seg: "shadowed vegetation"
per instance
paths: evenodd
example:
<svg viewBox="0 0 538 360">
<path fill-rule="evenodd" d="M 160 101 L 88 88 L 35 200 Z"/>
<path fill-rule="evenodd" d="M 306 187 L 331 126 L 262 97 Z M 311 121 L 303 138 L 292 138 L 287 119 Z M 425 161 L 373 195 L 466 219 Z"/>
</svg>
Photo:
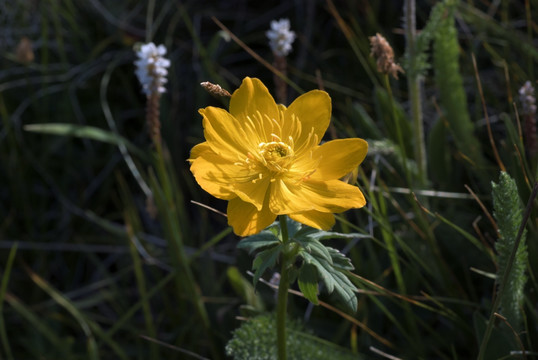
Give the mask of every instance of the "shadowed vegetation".
<svg viewBox="0 0 538 360">
<path fill-rule="evenodd" d="M 198 359 L 253 358 L 256 349 L 268 349 L 268 333 L 277 299 L 269 282 L 274 274 L 267 270 L 253 288 L 252 256 L 236 246 L 240 240 L 227 225 L 226 202 L 211 197 L 196 184 L 186 160 L 192 147 L 205 140 L 199 108 L 210 106 L 227 107 L 227 99 L 211 97 L 199 84 L 208 80 L 233 93 L 245 76 L 260 78 L 276 97 L 273 57 L 265 34 L 272 19 L 288 18 L 297 36 L 287 60 L 287 102 L 312 89 L 324 89 L 332 98 L 332 123 L 324 139 L 359 137 L 369 141 L 369 152 L 356 178 L 368 205 L 339 214 L 333 232 L 352 235 L 323 241 L 351 258 L 352 266 L 342 268 L 357 291 L 356 312 L 351 312 L 321 285 L 318 305 L 314 306 L 292 286 L 289 301 L 290 357 L 304 347 L 344 358 L 383 358 L 382 353 L 405 359 L 506 359 L 538 356 L 538 201 L 536 197 L 537 161 L 536 142 L 536 113 L 524 113 L 518 91 L 527 80 L 536 85 L 538 1 L 416 1 L 416 48 L 410 53 L 405 40 L 404 1 L 326 0 L 285 2 L 114 0 L 0 1 L 0 231 L 0 359 Z M 167 92 L 160 98 L 161 147 L 154 142 L 146 126 L 146 98 L 134 73 L 135 43 L 152 41 L 166 46 L 169 61 Z M 378 33 L 387 39 L 404 71 L 397 79 L 378 72 L 375 59 L 371 57 L 369 37 Z M 425 159 L 416 159 L 417 137 L 411 114 L 411 99 L 418 95 L 423 118 Z M 421 83 L 416 95 L 409 90 L 408 75 Z M 318 299 L 310 286 L 308 299 Z"/>
</svg>

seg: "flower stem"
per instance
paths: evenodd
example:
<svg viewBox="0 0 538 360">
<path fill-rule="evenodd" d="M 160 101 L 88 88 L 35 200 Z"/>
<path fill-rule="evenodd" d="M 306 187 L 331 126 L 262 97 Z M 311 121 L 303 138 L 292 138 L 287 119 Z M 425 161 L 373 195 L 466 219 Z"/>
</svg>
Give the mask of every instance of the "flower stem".
<svg viewBox="0 0 538 360">
<path fill-rule="evenodd" d="M 281 275 L 278 288 L 277 309 L 277 338 L 278 360 L 286 360 L 286 327 L 287 305 L 287 297 L 289 285 L 289 260 L 284 251 L 281 255 Z M 288 236 L 287 219 L 285 215 L 279 215 L 279 219 L 282 237 L 282 241 L 284 245 L 289 241 Z"/>
<path fill-rule="evenodd" d="M 161 142 L 161 133 L 160 112 L 160 93 L 154 91 L 147 99 L 147 112 L 146 117 L 148 129 L 149 134 L 153 141 L 156 147 L 159 147 Z"/>
<path fill-rule="evenodd" d="M 274 76 L 274 80 L 276 91 L 276 97 L 278 102 L 284 105 L 287 105 L 287 85 L 283 78 L 275 73 Z M 285 76 L 287 76 L 287 60 L 285 56 L 274 54 L 274 61 L 273 66 L 277 69 Z"/>
</svg>

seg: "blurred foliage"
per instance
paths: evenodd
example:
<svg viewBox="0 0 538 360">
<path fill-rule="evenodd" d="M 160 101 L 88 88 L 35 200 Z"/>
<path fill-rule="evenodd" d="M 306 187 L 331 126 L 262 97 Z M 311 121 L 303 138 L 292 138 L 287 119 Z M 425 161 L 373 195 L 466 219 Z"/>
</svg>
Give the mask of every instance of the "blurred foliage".
<svg viewBox="0 0 538 360">
<path fill-rule="evenodd" d="M 509 324 L 517 331 L 522 328 L 522 310 L 524 299 L 524 289 L 527 278 L 525 273 L 527 265 L 528 256 L 526 242 L 526 230 L 521 235 L 521 240 L 516 245 L 516 240 L 522 221 L 523 208 L 517 192 L 517 187 L 514 180 L 505 172 L 501 172 L 500 178 L 497 184 L 493 183 L 492 187 L 494 206 L 494 215 L 498 226 L 499 238 L 496 243 L 495 248 L 498 253 L 498 265 L 497 278 L 499 282 L 507 269 L 514 246 L 518 245 L 513 262 L 513 268 L 505 285 L 506 288 L 500 301 L 500 313 L 507 319 Z"/>
<path fill-rule="evenodd" d="M 226 347 L 227 354 L 238 360 L 268 360 L 275 359 L 277 354 L 275 345 L 276 341 L 276 322 L 274 316 L 266 315 L 251 318 L 234 331 L 232 338 Z M 362 359 L 362 357 L 345 350 L 312 335 L 306 332 L 299 322 L 295 321 L 288 321 L 287 332 L 289 333 L 287 345 L 288 350 L 288 355 L 290 359 L 319 360 L 330 358 L 335 360 Z"/>
<path fill-rule="evenodd" d="M 476 358 L 496 290 L 497 255 L 494 243 L 502 219 L 488 216 L 493 208 L 490 183 L 497 180 L 499 166 L 492 145 L 516 185 L 519 204 L 527 204 L 536 176 L 536 159 L 528 156 L 519 125 L 517 91 L 528 80 L 536 82 L 536 0 L 522 2 L 469 0 L 457 3 L 417 0 L 417 27 L 426 31 L 420 37 L 420 72 L 424 78 L 423 112 L 428 146 L 429 172 L 426 187 L 417 189 L 406 174 L 416 173 L 405 74 L 384 84 L 369 53 L 368 36 L 381 32 L 393 46 L 397 61 L 402 62 L 406 48 L 401 22 L 403 1 L 325 0 L 287 2 L 126 0 L 112 1 L 0 0 L 0 276 L 0 357 L 8 359 L 93 359 L 226 358 L 225 346 L 238 324 L 235 317 L 274 310 L 274 291 L 260 282 L 254 292 L 247 272 L 253 262 L 226 225 L 225 202 L 212 198 L 196 185 L 188 169 L 189 150 L 204 138 L 198 107 L 223 106 L 198 85 L 209 80 L 232 92 L 244 76 L 258 77 L 271 88 L 273 74 L 223 32 L 210 17 L 216 17 L 256 54 L 271 63 L 272 57 L 265 35 L 271 20 L 287 16 L 298 36 L 288 60 L 289 100 L 298 96 L 296 89 L 324 88 L 333 100 L 333 121 L 327 137 L 364 137 L 373 146 L 359 173 L 358 183 L 369 201 L 365 208 L 341 214 L 333 231 L 368 235 L 362 238 L 332 240 L 327 243 L 350 258 L 358 278 L 351 278 L 357 289 L 357 313 L 344 313 L 326 291 L 319 294 L 320 306 L 312 306 L 302 297 L 290 296 L 289 312 L 302 320 L 296 335 L 320 338 L 330 349 L 339 346 L 370 357 L 378 350 L 401 358 Z M 171 63 L 167 93 L 161 98 L 163 149 L 154 148 L 145 128 L 145 98 L 134 75 L 134 43 L 149 41 L 166 45 Z M 514 341 L 493 329 L 488 355 L 497 350 L 528 351 L 527 357 L 538 355 L 538 204 L 535 200 L 526 228 L 528 260 L 518 266 L 529 278 L 519 297 L 523 331 Z M 470 166 L 466 158 L 481 157 L 482 166 Z M 466 122 L 461 131 L 454 131 L 454 122 Z M 478 90 L 477 77 L 482 85 L 485 108 Z M 261 330 L 250 329 L 250 336 L 264 336 Z M 476 57 L 476 73 L 470 57 Z"/>
</svg>

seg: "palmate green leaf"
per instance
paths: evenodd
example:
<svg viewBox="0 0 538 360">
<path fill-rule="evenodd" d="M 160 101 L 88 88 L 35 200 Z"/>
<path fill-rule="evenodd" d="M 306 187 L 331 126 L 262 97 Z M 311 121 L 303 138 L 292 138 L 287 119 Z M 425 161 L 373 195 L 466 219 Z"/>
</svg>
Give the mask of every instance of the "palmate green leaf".
<svg viewBox="0 0 538 360">
<path fill-rule="evenodd" d="M 320 279 L 325 285 L 329 294 L 334 293 L 345 305 L 349 310 L 356 311 L 357 305 L 357 301 L 355 293 L 356 288 L 342 271 L 352 270 L 354 268 L 350 260 L 337 250 L 333 248 L 323 245 L 320 241 L 331 239 L 345 239 L 366 238 L 370 236 L 356 233 L 346 234 L 335 232 L 322 231 L 301 225 L 300 229 L 296 232 L 291 240 L 300 245 L 301 249 L 297 255 L 304 259 L 302 267 L 299 270 L 299 274 L 298 278 L 299 288 L 305 297 L 314 304 L 318 304 L 317 294 L 318 286 Z"/>
<path fill-rule="evenodd" d="M 351 270 L 355 269 L 350 259 L 336 249 L 330 247 L 326 247 L 326 248 L 330 254 L 332 261 L 334 267 L 338 269 L 345 270 Z"/>
<path fill-rule="evenodd" d="M 346 234 L 334 232 L 322 231 L 305 226 L 288 218 L 287 224 L 288 228 L 289 240 L 285 248 L 280 239 L 280 227 L 278 221 L 259 233 L 245 238 L 239 242 L 238 247 L 246 250 L 250 253 L 258 252 L 254 260 L 252 268 L 255 272 L 253 279 L 254 287 L 266 270 L 275 266 L 282 252 L 294 248 L 294 255 L 287 255 L 294 259 L 296 255 L 304 260 L 300 269 L 294 266 L 291 270 L 293 282 L 297 279 L 299 288 L 305 297 L 314 304 L 319 304 L 317 295 L 319 281 L 323 282 L 329 294 L 333 294 L 338 297 L 349 310 L 356 311 L 357 305 L 356 288 L 343 272 L 354 269 L 350 260 L 337 250 L 321 243 L 322 240 L 333 239 L 345 239 L 366 238 L 370 236 L 356 233 Z"/>
<path fill-rule="evenodd" d="M 316 267 L 306 262 L 304 262 L 299 271 L 298 284 L 300 290 L 307 299 L 314 304 L 318 306 L 319 302 L 317 297 L 318 289 L 318 277 Z"/>
<path fill-rule="evenodd" d="M 296 221 L 295 221 L 288 217 L 286 217 L 287 219 L 288 234 L 289 238 L 294 238 L 299 231 L 304 227 L 304 225 Z"/>
<path fill-rule="evenodd" d="M 267 269 L 274 266 L 279 256 L 282 249 L 282 245 L 280 244 L 268 249 L 263 251 L 258 254 L 254 260 L 252 269 L 256 271 L 253 278 L 254 287 L 261 276 L 265 271 Z"/>
<path fill-rule="evenodd" d="M 337 268 L 322 258 L 318 258 L 306 252 L 299 253 L 303 258 L 305 263 L 314 266 L 316 269 L 319 277 L 326 287 L 329 294 L 333 294 L 337 296 L 347 308 L 353 312 L 356 312 L 357 308 L 357 298 L 355 292 L 356 288 L 341 270 Z"/>
<path fill-rule="evenodd" d="M 313 255 L 318 258 L 322 258 L 331 264 L 333 261 L 330 253 L 327 247 L 318 241 L 310 238 L 302 238 L 294 241 L 301 246 L 300 252 L 306 252 Z"/>
<path fill-rule="evenodd" d="M 280 241 L 278 237 L 277 237 L 275 233 L 269 230 L 265 230 L 259 233 L 245 238 L 240 241 L 237 245 L 238 248 L 247 250 L 251 255 L 255 251 L 264 248 L 277 245 Z"/>
</svg>

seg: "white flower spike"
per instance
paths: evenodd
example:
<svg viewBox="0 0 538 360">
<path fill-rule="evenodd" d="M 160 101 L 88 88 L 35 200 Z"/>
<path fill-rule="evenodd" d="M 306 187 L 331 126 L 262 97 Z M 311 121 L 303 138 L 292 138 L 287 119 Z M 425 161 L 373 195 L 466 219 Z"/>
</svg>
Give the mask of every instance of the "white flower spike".
<svg viewBox="0 0 538 360">
<path fill-rule="evenodd" d="M 142 86 L 144 92 L 148 97 L 155 93 L 162 93 L 166 92 L 164 85 L 167 81 L 166 77 L 168 73 L 167 68 L 170 67 L 170 60 L 163 57 L 167 51 L 164 45 L 157 46 L 152 42 L 145 44 L 141 45 L 139 50 L 136 53 L 138 58 L 134 63 L 136 66 L 136 74 Z"/>
<path fill-rule="evenodd" d="M 287 56 L 292 50 L 292 44 L 295 40 L 296 36 L 295 32 L 290 30 L 290 23 L 289 19 L 281 19 L 277 21 L 275 20 L 270 22 L 271 29 L 266 32 L 266 36 L 267 36 L 269 40 L 269 44 L 273 52 L 278 56 Z"/>
<path fill-rule="evenodd" d="M 522 114 L 535 114 L 537 110 L 535 94 L 535 90 L 530 81 L 526 81 L 524 85 L 519 89 L 519 94 L 522 105 Z"/>
</svg>

